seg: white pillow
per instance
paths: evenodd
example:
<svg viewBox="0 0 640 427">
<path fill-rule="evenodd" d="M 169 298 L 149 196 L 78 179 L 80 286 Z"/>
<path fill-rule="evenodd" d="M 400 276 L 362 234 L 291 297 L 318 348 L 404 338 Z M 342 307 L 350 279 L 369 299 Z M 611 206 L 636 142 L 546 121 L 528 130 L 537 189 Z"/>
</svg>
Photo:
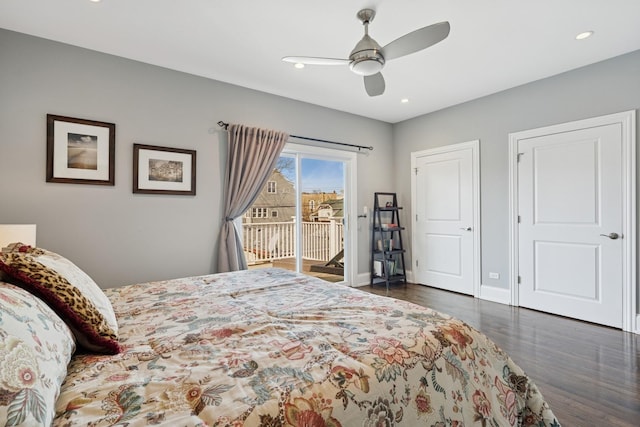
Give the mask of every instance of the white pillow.
<svg viewBox="0 0 640 427">
<path fill-rule="evenodd" d="M 75 349 L 74 335 L 64 321 L 58 317 L 48 305 L 27 291 L 11 284 L 0 282 L 0 397 L 0 425 L 50 426 L 54 416 L 55 403 L 60 392 L 60 387 L 67 373 L 67 366 Z"/>
</svg>

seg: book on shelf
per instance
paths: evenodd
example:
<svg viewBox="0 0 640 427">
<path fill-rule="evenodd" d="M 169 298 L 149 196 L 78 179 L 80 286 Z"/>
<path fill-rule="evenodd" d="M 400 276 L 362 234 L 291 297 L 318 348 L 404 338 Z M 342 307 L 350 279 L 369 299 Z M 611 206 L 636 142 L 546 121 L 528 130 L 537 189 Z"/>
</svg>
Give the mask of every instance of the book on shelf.
<svg viewBox="0 0 640 427">
<path fill-rule="evenodd" d="M 382 277 L 383 275 L 383 266 L 382 261 L 376 260 L 375 260 L 373 265 L 374 269 L 374 275 L 378 277 Z"/>
<path fill-rule="evenodd" d="M 386 270 L 387 276 L 392 276 L 396 274 L 397 273 L 396 268 L 396 262 L 393 260 L 387 260 L 387 272 Z"/>
</svg>

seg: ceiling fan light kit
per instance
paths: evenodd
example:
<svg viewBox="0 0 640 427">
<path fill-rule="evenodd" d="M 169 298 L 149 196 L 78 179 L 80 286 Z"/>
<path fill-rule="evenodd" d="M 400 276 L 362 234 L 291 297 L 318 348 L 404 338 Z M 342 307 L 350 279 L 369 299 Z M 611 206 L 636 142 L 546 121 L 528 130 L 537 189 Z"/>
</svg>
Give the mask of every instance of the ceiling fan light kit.
<svg viewBox="0 0 640 427">
<path fill-rule="evenodd" d="M 364 76 L 369 76 L 378 73 L 382 68 L 384 64 L 384 59 L 380 57 L 380 60 L 368 58 L 361 58 L 363 59 L 356 60 L 350 63 L 350 67 L 353 72 L 359 75 Z"/>
<path fill-rule="evenodd" d="M 449 22 L 442 22 L 418 29 L 399 38 L 382 47 L 368 34 L 368 26 L 375 16 L 375 11 L 371 9 L 362 9 L 357 14 L 357 18 L 363 23 L 365 34 L 352 50 L 348 59 L 325 58 L 319 57 L 295 57 L 289 56 L 281 59 L 286 62 L 301 63 L 312 65 L 340 65 L 347 64 L 354 73 L 364 77 L 365 90 L 369 96 L 377 96 L 383 94 L 385 89 L 385 82 L 381 73 L 386 61 L 414 53 L 433 45 L 443 40 L 448 36 L 450 29 Z"/>
<path fill-rule="evenodd" d="M 358 75 L 367 76 L 375 74 L 381 71 L 385 62 L 384 58 L 377 50 L 373 50 L 369 51 L 362 51 L 350 54 L 350 58 L 351 62 L 349 64 L 351 70 Z"/>
</svg>

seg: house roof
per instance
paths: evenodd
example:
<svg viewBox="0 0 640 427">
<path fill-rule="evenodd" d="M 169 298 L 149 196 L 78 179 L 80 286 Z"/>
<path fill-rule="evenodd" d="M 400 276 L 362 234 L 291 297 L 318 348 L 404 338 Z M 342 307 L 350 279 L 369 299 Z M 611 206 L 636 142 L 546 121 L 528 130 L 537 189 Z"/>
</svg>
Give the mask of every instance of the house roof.
<svg viewBox="0 0 640 427">
<path fill-rule="evenodd" d="M 286 55 L 346 58 L 364 32 L 356 14 L 360 8 L 373 6 L 369 1 L 350 2 L 339 0 L 304 2 L 297 0 L 251 1 L 224 1 L 196 0 L 181 2 L 173 0 L 101 1 L 8 0 L 0 2 L 0 27 L 221 81 L 334 109 L 393 123 L 640 49 L 640 0 L 597 1 L 573 0 L 494 0 L 490 1 L 402 0 L 373 2 L 377 14 L 368 31 L 382 46 L 411 31 L 442 21 L 450 22 L 451 32 L 445 40 L 425 50 L 386 62 L 383 71 L 387 86 L 384 95 L 373 98 L 366 95 L 361 78 L 344 66 L 308 66 L 300 70 L 280 60 Z M 594 30 L 593 37 L 580 41 L 575 40 L 577 33 Z"/>
<path fill-rule="evenodd" d="M 328 206 L 332 208 L 333 217 L 339 218 L 343 218 L 344 199 L 333 199 L 322 202 L 316 211 L 316 215 L 311 216 L 317 216 L 317 212 L 325 207 L 323 206 Z"/>
</svg>

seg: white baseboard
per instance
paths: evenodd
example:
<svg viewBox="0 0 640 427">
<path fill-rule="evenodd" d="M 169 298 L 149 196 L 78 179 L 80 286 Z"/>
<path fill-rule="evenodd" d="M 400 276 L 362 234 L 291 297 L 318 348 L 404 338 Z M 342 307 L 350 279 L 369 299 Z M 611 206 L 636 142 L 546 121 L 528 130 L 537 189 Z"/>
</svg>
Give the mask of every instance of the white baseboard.
<svg viewBox="0 0 640 427">
<path fill-rule="evenodd" d="M 509 289 L 493 287 L 485 285 L 481 285 L 479 298 L 483 300 L 509 305 L 510 303 L 510 296 Z"/>
<path fill-rule="evenodd" d="M 370 284 L 370 273 L 368 272 L 366 273 L 361 273 L 357 274 L 356 279 L 356 283 L 355 283 L 350 286 L 355 287 L 359 287 L 366 286 Z"/>
<path fill-rule="evenodd" d="M 368 272 L 366 273 L 359 273 L 356 277 L 356 283 L 350 286 L 355 287 L 359 287 L 366 286 L 370 285 L 370 273 Z M 412 278 L 413 280 L 413 276 L 412 271 L 406 270 L 407 278 L 407 282 L 409 283 L 413 283 Z"/>
<path fill-rule="evenodd" d="M 406 271 L 407 281 L 409 283 L 416 283 L 414 280 L 414 276 L 412 270 L 404 270 Z"/>
</svg>

